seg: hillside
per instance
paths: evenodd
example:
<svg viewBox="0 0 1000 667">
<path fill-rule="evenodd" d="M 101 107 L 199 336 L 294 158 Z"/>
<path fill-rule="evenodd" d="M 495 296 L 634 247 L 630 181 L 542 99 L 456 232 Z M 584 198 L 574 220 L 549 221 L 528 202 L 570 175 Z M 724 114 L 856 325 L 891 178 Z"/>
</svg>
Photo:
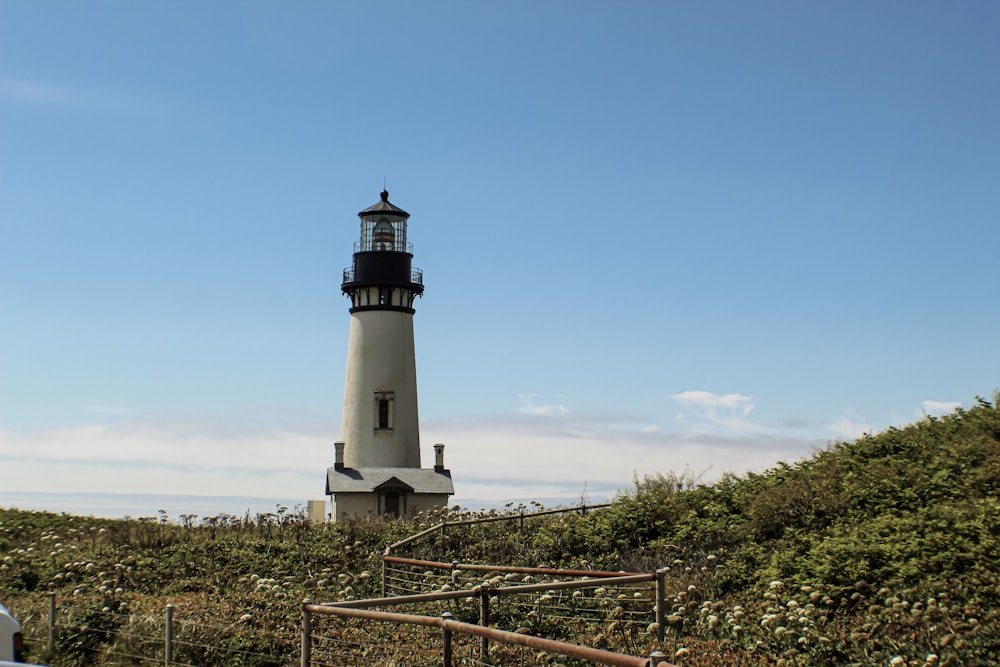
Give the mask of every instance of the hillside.
<svg viewBox="0 0 1000 667">
<path fill-rule="evenodd" d="M 1000 409 L 981 399 L 975 407 L 830 447 L 798 463 L 781 464 L 765 473 L 728 477 L 710 486 L 674 473 L 637 479 L 635 489 L 604 510 L 534 519 L 523 533 L 503 522 L 450 530 L 444 544 L 429 541 L 408 555 L 474 562 L 648 572 L 667 567 L 670 597 L 666 651 L 679 664 L 831 664 L 956 665 L 989 664 L 1000 651 L 1000 448 Z M 237 646 L 251 654 L 290 655 L 303 597 L 327 600 L 378 596 L 384 545 L 440 521 L 473 515 L 461 510 L 389 523 L 358 521 L 316 528 L 280 507 L 274 514 L 251 517 L 163 517 L 118 521 L 0 509 L 0 599 L 25 620 L 29 637 L 44 634 L 38 629 L 49 589 L 56 591 L 68 614 L 57 656 L 45 656 L 38 640 L 32 658 L 50 658 L 54 664 L 93 664 L 107 651 L 100 636 L 82 629 L 160 616 L 168 600 L 181 608 L 206 647 L 191 664 L 227 664 L 211 646 Z M 636 639 L 645 651 L 653 647 L 651 636 Z"/>
</svg>

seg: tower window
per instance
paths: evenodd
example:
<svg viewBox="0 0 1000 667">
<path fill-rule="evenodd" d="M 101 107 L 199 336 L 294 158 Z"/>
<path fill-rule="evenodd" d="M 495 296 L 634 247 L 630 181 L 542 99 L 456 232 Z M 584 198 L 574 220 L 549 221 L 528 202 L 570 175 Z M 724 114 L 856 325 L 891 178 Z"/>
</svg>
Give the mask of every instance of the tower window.
<svg viewBox="0 0 1000 667">
<path fill-rule="evenodd" d="M 375 397 L 375 422 L 374 426 L 376 431 L 383 430 L 387 430 L 391 431 L 393 426 L 393 394 L 390 392 L 376 392 Z"/>
</svg>

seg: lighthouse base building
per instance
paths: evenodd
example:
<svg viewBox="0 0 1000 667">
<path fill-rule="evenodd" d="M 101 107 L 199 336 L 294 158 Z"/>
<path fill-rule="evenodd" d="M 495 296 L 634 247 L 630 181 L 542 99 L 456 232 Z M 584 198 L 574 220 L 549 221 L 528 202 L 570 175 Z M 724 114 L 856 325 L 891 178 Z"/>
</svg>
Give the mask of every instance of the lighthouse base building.
<svg viewBox="0 0 1000 667">
<path fill-rule="evenodd" d="M 335 465 L 327 470 L 326 493 L 331 499 L 333 520 L 337 521 L 349 517 L 402 517 L 446 505 L 454 490 L 450 471 L 444 467 L 444 445 L 435 445 L 435 467 L 421 469 L 413 320 L 415 298 L 423 294 L 423 272 L 412 268 L 412 246 L 407 239 L 408 213 L 388 202 L 388 192 L 383 190 L 380 202 L 360 212 L 361 238 L 355 245 L 352 266 L 344 270 L 342 291 L 352 302 L 341 441 L 335 444 Z"/>
<path fill-rule="evenodd" d="M 443 466 L 443 444 L 435 445 L 436 455 L 439 464 L 432 469 L 383 467 L 353 468 L 346 467 L 343 462 L 343 453 L 346 443 L 337 442 L 335 446 L 337 464 L 327 470 L 326 492 L 331 498 L 333 521 L 339 521 L 349 517 L 403 517 L 447 505 L 449 497 L 455 493 L 450 471 Z"/>
</svg>

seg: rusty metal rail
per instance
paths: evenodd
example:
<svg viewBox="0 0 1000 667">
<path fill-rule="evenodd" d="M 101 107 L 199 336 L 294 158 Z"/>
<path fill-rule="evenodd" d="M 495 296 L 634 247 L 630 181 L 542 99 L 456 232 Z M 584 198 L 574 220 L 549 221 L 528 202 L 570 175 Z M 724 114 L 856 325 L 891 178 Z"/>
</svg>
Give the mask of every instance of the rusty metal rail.
<svg viewBox="0 0 1000 667">
<path fill-rule="evenodd" d="M 471 588 L 391 597 L 320 603 L 319 607 L 326 609 L 369 609 L 383 607 L 399 607 L 409 605 L 478 598 L 479 618 L 477 628 L 487 628 L 491 623 L 491 618 L 496 612 L 494 604 L 499 604 L 503 598 L 515 599 L 519 596 L 541 593 L 549 595 L 561 590 L 614 587 L 653 583 L 655 601 L 652 610 L 656 637 L 661 646 L 664 639 L 665 617 L 665 580 L 666 570 L 662 569 L 654 573 L 643 574 L 619 573 L 612 577 L 576 579 L 506 586 L 492 586 L 487 583 L 480 584 Z M 477 632 L 481 639 L 480 655 L 484 662 L 489 654 L 489 638 Z M 590 618 L 590 623 L 595 620 L 590 614 L 597 612 L 597 608 L 575 608 L 574 613 L 580 614 L 579 619 Z M 634 618 L 625 622 L 633 623 L 638 622 Z M 304 642 L 302 650 L 307 650 Z M 520 607 L 524 603 L 515 603 Z M 437 618 L 423 616 L 419 618 Z"/>
<path fill-rule="evenodd" d="M 476 572 L 490 572 L 560 577 L 576 577 L 620 580 L 640 575 L 636 573 L 620 571 L 603 571 L 576 569 L 562 569 L 539 567 L 511 566 L 472 564 L 455 562 L 449 563 L 392 556 L 382 556 L 382 598 L 390 597 L 390 588 L 400 589 L 402 587 L 391 585 L 392 581 L 405 581 L 405 577 L 393 576 L 393 572 L 401 575 L 405 570 L 393 568 L 393 565 L 400 565 L 423 568 L 430 570 L 434 569 L 454 573 L 463 571 Z M 398 592 L 404 595 L 416 592 L 403 586 Z"/>
<path fill-rule="evenodd" d="M 306 602 L 303 606 L 303 631 L 301 667 L 308 667 L 311 663 L 311 636 L 313 614 L 362 619 L 381 622 L 439 628 L 442 632 L 442 651 L 444 667 L 452 667 L 451 633 L 457 633 L 479 637 L 485 640 L 526 647 L 601 664 L 619 667 L 674 667 L 665 662 L 663 655 L 658 651 L 647 657 L 638 657 L 507 631 L 452 620 L 447 612 L 443 617 L 435 617 L 347 608 L 343 606 L 316 605 Z"/>
<path fill-rule="evenodd" d="M 569 576 L 603 578 L 618 577 L 626 577 L 636 574 L 622 571 L 601 571 L 515 566 L 506 566 L 473 564 L 454 562 L 448 563 L 444 562 L 405 558 L 387 555 L 383 557 L 383 562 L 402 564 L 457 571 L 456 570 L 494 572 L 505 572 L 559 576 Z"/>
<path fill-rule="evenodd" d="M 375 599 L 332 603 L 331 606 L 347 606 L 355 608 L 375 607 L 480 597 L 482 609 L 481 616 L 489 616 L 490 598 L 500 598 L 565 589 L 578 589 L 633 585 L 648 582 L 655 582 L 655 602 L 654 609 L 657 640 L 663 642 L 665 633 L 666 583 L 666 569 L 661 569 L 653 573 L 608 572 L 585 570 L 561 570 L 549 568 L 536 568 L 435 562 L 395 557 L 383 557 L 383 596 Z M 453 575 L 462 570 L 503 573 L 510 572 L 555 576 L 575 576 L 583 578 L 558 581 L 550 581 L 504 586 L 486 582 L 464 589 L 423 592 L 411 589 L 404 594 L 395 596 L 387 595 L 387 584 L 390 578 L 390 564 L 400 564 L 409 566 L 450 571 Z"/>
<path fill-rule="evenodd" d="M 367 608 L 385 606 L 390 606 L 479 597 L 485 594 L 496 597 L 506 595 L 531 593 L 561 589 L 595 588 L 605 586 L 608 582 L 593 577 L 593 579 L 559 581 L 515 586 L 493 587 L 484 584 L 468 589 L 412 595 L 320 603 L 325 607 L 352 608 Z M 657 581 L 664 576 L 662 572 L 644 574 L 620 573 L 613 580 L 614 585 Z"/>
</svg>

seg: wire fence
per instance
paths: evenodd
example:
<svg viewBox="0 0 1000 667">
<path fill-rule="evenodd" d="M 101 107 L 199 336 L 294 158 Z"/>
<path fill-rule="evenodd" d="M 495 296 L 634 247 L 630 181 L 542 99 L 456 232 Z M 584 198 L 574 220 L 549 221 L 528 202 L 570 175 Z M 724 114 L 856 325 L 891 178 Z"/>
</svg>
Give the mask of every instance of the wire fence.
<svg viewBox="0 0 1000 667">
<path fill-rule="evenodd" d="M 488 604 L 490 618 L 512 630 L 517 629 L 547 636 L 593 635 L 603 642 L 632 650 L 643 634 L 663 640 L 663 596 L 662 573 L 635 573 L 517 567 L 436 562 L 393 557 L 383 557 L 386 586 L 397 605 L 426 593 L 467 592 L 457 597 L 467 597 L 465 604 L 448 610 L 460 618 L 481 618 L 483 605 Z M 354 603 L 343 603 L 336 606 L 362 606 Z"/>
<path fill-rule="evenodd" d="M 303 667 L 339 664 L 422 665 L 452 665 L 511 665 L 550 664 L 554 654 L 562 654 L 559 664 L 594 664 L 578 652 L 603 651 L 627 661 L 656 654 L 641 664 L 663 663 L 657 649 L 664 642 L 664 573 L 635 573 L 451 563 L 398 556 L 403 550 L 410 556 L 444 555 L 475 540 L 470 531 L 525 535 L 537 529 L 534 517 L 593 511 L 608 506 L 604 504 L 526 512 L 524 506 L 510 512 L 442 522 L 388 546 L 383 555 L 382 598 L 304 606 L 304 616 L 313 611 L 338 617 L 336 622 L 312 620 L 318 625 L 303 635 Z M 462 629 L 449 638 L 447 649 L 425 630 L 443 619 L 460 624 Z M 541 654 L 519 641 L 525 637 L 543 642 L 556 641 Z M 593 638 L 589 647 L 565 644 L 558 640 L 584 636 Z M 377 612 L 369 610 L 386 607 L 415 613 Z M 362 617 L 345 618 L 347 611 L 362 613 Z M 385 627 L 391 630 L 383 637 Z"/>
<path fill-rule="evenodd" d="M 376 599 L 329 602 L 307 608 L 342 617 L 359 610 L 392 609 L 362 617 L 370 621 L 422 624 L 413 619 L 425 619 L 424 626 L 444 618 L 501 633 L 503 645 L 491 652 L 487 635 L 473 640 L 463 634 L 453 650 L 457 664 L 507 664 L 531 664 L 534 659 L 502 633 L 559 641 L 588 636 L 588 647 L 573 646 L 572 650 L 602 650 L 621 656 L 648 656 L 663 644 L 664 572 L 634 573 L 446 563 L 386 556 L 384 560 L 391 593 L 407 592 Z M 405 643 L 390 638 L 383 644 L 374 640 L 380 635 L 378 625 L 359 626 L 354 615 L 350 621 L 313 627 L 302 648 L 305 655 L 315 642 L 316 657 L 302 666 L 326 664 L 348 659 L 360 665 L 376 656 L 380 664 L 392 664 L 401 645 L 428 650 L 426 635 L 407 636 Z M 360 654 L 349 649 L 354 637 L 369 638 Z M 440 648 L 435 661 L 411 664 L 440 664 Z"/>
<path fill-rule="evenodd" d="M 658 664 L 632 661 L 637 656 L 647 656 L 659 646 L 647 625 L 655 614 L 657 574 L 597 573 L 609 576 L 589 579 L 559 579 L 565 572 L 519 567 L 532 572 L 506 572 L 503 567 L 473 566 L 484 582 L 470 588 L 418 595 L 344 602 L 310 607 L 317 611 L 311 623 L 278 630 L 246 624 L 234 632 L 233 623 L 215 622 L 198 609 L 186 615 L 183 607 L 170 604 L 160 610 L 131 610 L 124 606 L 96 608 L 94 601 L 56 600 L 54 595 L 26 611 L 24 629 L 33 645 L 45 646 L 58 664 L 163 665 L 202 667 L 209 665 L 240 665 L 258 667 L 293 665 L 298 657 L 310 667 L 361 665 L 440 666 L 446 654 L 450 665 L 521 665 L 550 664 L 556 655 L 562 665 L 605 664 Z M 580 646 L 559 640 L 583 636 L 592 637 L 591 646 Z M 386 607 L 416 612 L 408 615 L 357 608 Z M 447 644 L 442 636 L 442 618 L 451 622 Z M 375 614 L 376 624 L 368 616 L 354 617 L 349 614 Z"/>
<path fill-rule="evenodd" d="M 239 621 L 239 627 L 234 628 L 234 623 L 214 622 L 198 610 L 188 617 L 171 603 L 161 610 L 130 610 L 126 605 L 114 603 L 98 607 L 94 600 L 58 600 L 51 593 L 47 601 L 28 608 L 24 614 L 23 631 L 34 656 L 42 651 L 60 664 L 166 665 L 180 667 L 202 667 L 206 665 L 240 665 L 246 667 L 280 667 L 292 664 L 300 644 L 300 628 L 293 626 L 278 629 L 256 626 L 246 620 Z"/>
<path fill-rule="evenodd" d="M 324 667 L 356 665 L 452 667 L 464 665 L 527 665 L 558 664 L 567 666 L 601 664 L 622 667 L 669 667 L 661 651 L 655 650 L 646 657 L 626 654 L 457 621 L 447 612 L 439 617 L 310 604 L 303 604 L 303 643 L 301 667 Z M 365 637 L 364 641 L 346 641 L 343 636 Z M 324 619 L 337 619 L 335 624 L 324 623 Z"/>
</svg>

